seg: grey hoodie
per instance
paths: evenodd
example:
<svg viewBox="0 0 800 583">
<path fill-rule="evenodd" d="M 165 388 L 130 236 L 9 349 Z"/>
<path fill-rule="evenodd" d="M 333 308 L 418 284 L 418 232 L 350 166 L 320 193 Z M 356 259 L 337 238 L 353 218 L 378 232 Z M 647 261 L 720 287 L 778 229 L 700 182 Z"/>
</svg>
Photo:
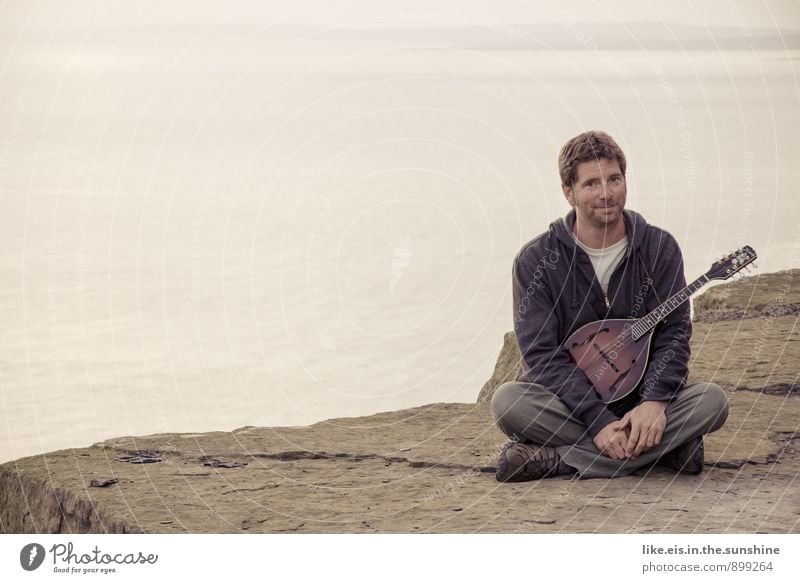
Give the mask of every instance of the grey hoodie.
<svg viewBox="0 0 800 583">
<path fill-rule="evenodd" d="M 526 244 L 515 257 L 513 269 L 513 307 L 514 329 L 522 357 L 521 370 L 518 380 L 543 385 L 557 395 L 580 421 L 584 423 L 593 438 L 606 425 L 643 400 L 670 400 L 684 384 L 688 373 L 691 333 L 690 308 L 687 302 L 673 312 L 655 328 L 648 366 L 637 393 L 607 407 L 595 392 L 585 374 L 572 363 L 563 344 L 572 333 L 586 323 L 606 318 L 640 318 L 686 285 L 681 252 L 675 239 L 665 231 L 649 224 L 637 213 L 625 209 L 624 218 L 629 243 L 624 256 L 610 278 L 607 296 L 603 292 L 588 255 L 576 245 L 572 233 L 575 216 L 574 209 L 565 218 L 554 221 L 546 232 Z"/>
</svg>

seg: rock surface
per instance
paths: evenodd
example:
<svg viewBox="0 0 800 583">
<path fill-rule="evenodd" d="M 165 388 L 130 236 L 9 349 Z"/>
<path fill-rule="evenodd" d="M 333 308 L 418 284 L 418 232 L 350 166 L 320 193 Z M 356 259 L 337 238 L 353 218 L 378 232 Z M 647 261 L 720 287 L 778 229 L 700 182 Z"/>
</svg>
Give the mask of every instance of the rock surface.
<svg viewBox="0 0 800 583">
<path fill-rule="evenodd" d="M 139 532 L 161 533 L 264 532 L 500 532 L 539 533 L 598 532 L 788 533 L 800 531 L 800 397 L 797 389 L 800 348 L 798 317 L 788 306 L 798 303 L 800 270 L 755 277 L 711 289 L 697 300 L 691 376 L 716 382 L 730 392 L 730 417 L 724 428 L 706 438 L 706 471 L 698 476 L 677 475 L 660 467 L 615 480 L 576 480 L 561 478 L 518 484 L 497 484 L 493 475 L 498 450 L 506 440 L 493 424 L 487 402 L 494 387 L 514 375 L 518 357 L 512 335 L 507 335 L 497 368 L 475 404 L 439 404 L 357 418 L 336 419 L 305 427 L 277 428 L 246 427 L 230 432 L 122 437 L 77 450 L 63 450 L 0 465 L 0 531 L 8 533 Z"/>
</svg>

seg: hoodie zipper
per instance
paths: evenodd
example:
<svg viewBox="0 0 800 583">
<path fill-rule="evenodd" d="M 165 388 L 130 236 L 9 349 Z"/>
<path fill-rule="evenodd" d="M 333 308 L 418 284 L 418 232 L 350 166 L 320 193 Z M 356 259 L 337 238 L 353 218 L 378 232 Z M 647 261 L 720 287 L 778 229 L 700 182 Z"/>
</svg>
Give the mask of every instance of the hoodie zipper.
<svg viewBox="0 0 800 583">
<path fill-rule="evenodd" d="M 589 263 L 591 271 L 591 279 L 594 283 L 593 287 L 600 292 L 599 296 L 602 296 L 606 309 L 606 317 L 607 317 L 611 307 L 607 294 L 602 288 L 600 282 L 595 273 L 589 257 L 583 250 L 576 246 L 576 249 L 584 256 L 583 263 Z M 615 272 L 619 269 L 618 265 Z M 575 282 L 574 278 L 572 282 Z M 609 280 L 609 286 L 610 284 L 610 278 Z M 573 289 L 573 295 L 575 293 Z"/>
<path fill-rule="evenodd" d="M 609 287 L 611 287 L 611 281 L 621 267 L 627 263 L 633 251 L 633 240 L 626 223 L 626 237 L 628 237 L 628 242 L 626 252 L 619 264 L 616 266 L 609 279 Z M 588 256 L 574 241 L 575 236 L 570 230 L 566 222 L 562 219 L 560 224 L 570 240 L 570 243 L 576 251 L 582 254 L 586 261 L 591 264 L 591 260 Z M 610 301 L 605 290 L 603 292 L 592 265 L 592 274 L 597 286 L 602 295 L 607 312 L 606 317 L 609 315 L 611 307 Z M 558 232 L 557 223 L 554 221 L 550 228 L 555 227 L 556 237 L 562 240 L 562 242 L 566 242 L 566 239 L 562 239 Z M 576 284 L 576 279 L 573 279 L 573 288 Z M 577 301 L 573 296 L 573 302 Z"/>
<path fill-rule="evenodd" d="M 625 254 L 614 270 L 609 278 L 608 287 L 611 288 L 611 283 L 615 274 L 619 271 L 622 266 L 626 264 L 629 258 L 631 252 L 630 245 L 630 240 L 628 243 L 628 248 Z M 607 312 L 606 316 L 608 316 L 608 312 L 610 312 L 611 307 L 607 292 L 603 291 L 603 298 L 606 306 Z"/>
</svg>

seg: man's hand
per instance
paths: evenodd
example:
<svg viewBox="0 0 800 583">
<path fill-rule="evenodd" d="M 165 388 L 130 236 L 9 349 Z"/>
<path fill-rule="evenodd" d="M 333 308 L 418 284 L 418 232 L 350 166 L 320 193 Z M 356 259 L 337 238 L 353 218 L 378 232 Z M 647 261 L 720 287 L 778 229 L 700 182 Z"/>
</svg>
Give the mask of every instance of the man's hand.
<svg viewBox="0 0 800 583">
<path fill-rule="evenodd" d="M 665 412 L 667 401 L 644 401 L 628 412 L 620 421 L 624 428 L 629 428 L 627 441 L 624 447 L 624 456 L 633 460 L 637 459 L 640 454 L 660 443 L 667 421 Z"/>
<path fill-rule="evenodd" d="M 594 437 L 593 441 L 597 448 L 605 455 L 614 459 L 625 459 L 625 448 L 629 440 L 626 425 L 628 424 L 623 424 L 623 420 L 616 420 L 603 427 L 598 434 Z"/>
</svg>

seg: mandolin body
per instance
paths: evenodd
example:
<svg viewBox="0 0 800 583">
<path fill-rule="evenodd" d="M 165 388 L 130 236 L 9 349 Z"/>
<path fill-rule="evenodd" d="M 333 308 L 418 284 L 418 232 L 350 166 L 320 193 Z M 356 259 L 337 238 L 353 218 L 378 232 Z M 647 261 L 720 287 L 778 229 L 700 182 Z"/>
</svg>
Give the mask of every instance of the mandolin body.
<svg viewBox="0 0 800 583">
<path fill-rule="evenodd" d="M 632 319 L 611 319 L 592 322 L 581 327 L 570 336 L 565 344 L 573 362 L 583 371 L 597 393 L 606 404 L 621 400 L 637 388 L 646 370 L 652 337 L 652 329 L 637 340 L 633 340 L 630 328 L 638 320 Z"/>
<path fill-rule="evenodd" d="M 621 400 L 636 389 L 644 375 L 649 357 L 653 330 L 659 323 L 705 284 L 713 279 L 727 280 L 755 261 L 757 254 L 750 246 L 744 246 L 713 263 L 709 271 L 676 293 L 639 320 L 633 319 L 609 319 L 592 322 L 581 327 L 568 338 L 564 345 L 576 366 L 582 370 L 604 403 L 612 403 Z M 634 339 L 633 326 L 641 337 Z"/>
</svg>

